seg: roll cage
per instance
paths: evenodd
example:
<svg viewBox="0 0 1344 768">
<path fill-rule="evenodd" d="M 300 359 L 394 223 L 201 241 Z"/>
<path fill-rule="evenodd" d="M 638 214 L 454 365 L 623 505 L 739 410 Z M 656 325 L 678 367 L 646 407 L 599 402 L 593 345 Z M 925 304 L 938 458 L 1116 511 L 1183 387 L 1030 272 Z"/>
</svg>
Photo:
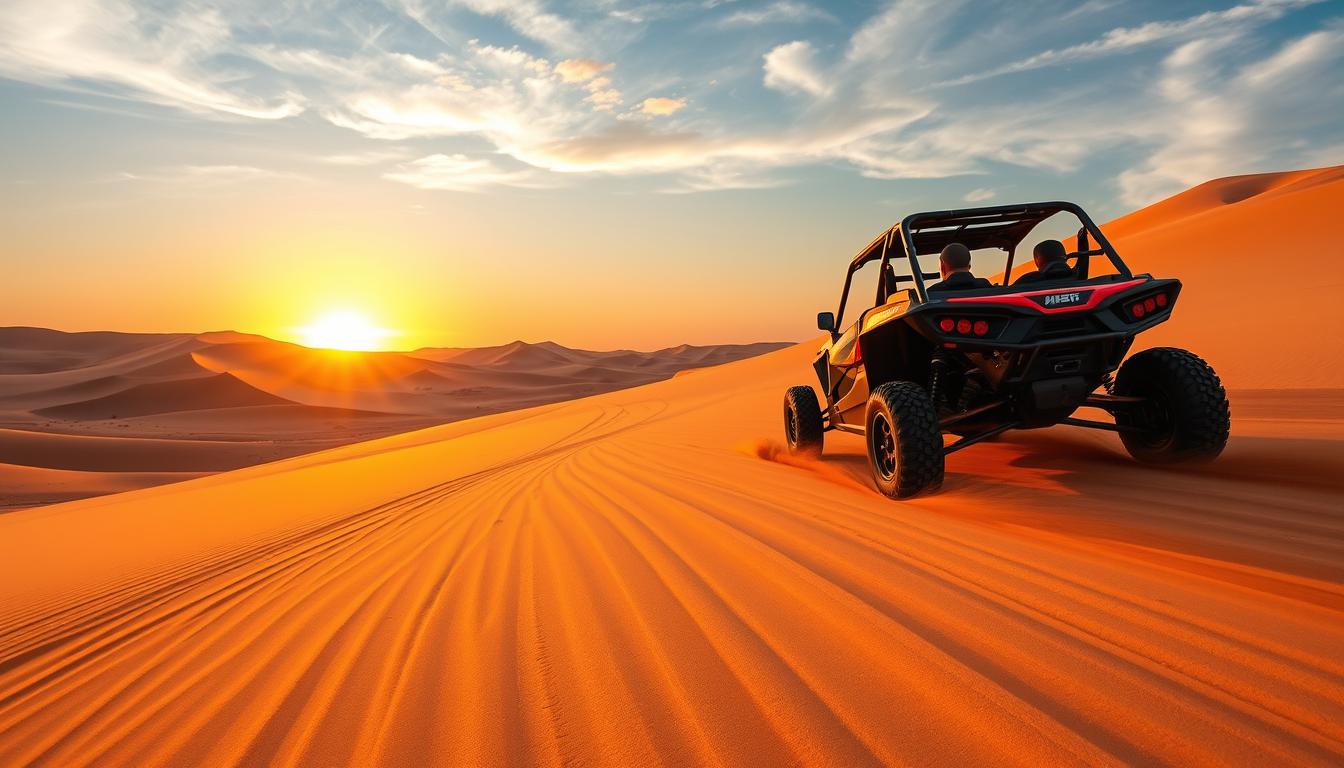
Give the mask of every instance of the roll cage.
<svg viewBox="0 0 1344 768">
<path fill-rule="evenodd" d="M 902 259 L 908 260 L 909 272 L 894 274 L 895 284 L 913 283 L 915 297 L 920 304 L 929 300 L 925 281 L 938 279 L 940 274 L 921 272 L 918 256 L 939 253 L 948 243 L 959 242 L 974 250 L 985 248 L 1002 248 L 1008 254 L 1000 289 L 1009 287 L 1017 245 L 1041 222 L 1057 213 L 1071 213 L 1083 224 L 1077 234 L 1077 251 L 1069 256 L 1078 260 L 1074 268 L 1076 277 L 1081 280 L 1088 277 L 1091 256 L 1106 256 L 1122 279 L 1129 279 L 1133 275 L 1096 224 L 1079 205 L 1063 201 L 936 211 L 912 214 L 879 235 L 854 257 L 847 271 L 840 302 L 833 323 L 833 334 L 843 328 L 843 317 L 854 274 L 865 265 L 880 259 L 879 281 L 875 307 L 889 300 L 891 289 L 886 278 L 888 267 Z"/>
</svg>

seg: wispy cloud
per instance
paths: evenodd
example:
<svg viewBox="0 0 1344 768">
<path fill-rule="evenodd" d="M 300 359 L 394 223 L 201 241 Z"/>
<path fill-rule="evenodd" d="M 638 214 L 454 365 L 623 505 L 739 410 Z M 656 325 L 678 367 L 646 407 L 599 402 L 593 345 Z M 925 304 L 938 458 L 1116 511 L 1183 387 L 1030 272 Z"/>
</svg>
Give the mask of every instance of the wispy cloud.
<svg viewBox="0 0 1344 768">
<path fill-rule="evenodd" d="M 470 192 L 493 186 L 526 187 L 536 187 L 543 186 L 535 169 L 505 170 L 491 160 L 478 158 L 470 158 L 461 154 L 448 155 L 436 154 L 404 164 L 394 171 L 383 174 L 384 178 L 424 189 Z"/>
<path fill-rule="evenodd" d="M 992 189 L 986 188 L 975 188 L 963 197 L 964 202 L 974 203 L 987 201 L 992 199 L 996 196 L 996 192 Z"/>
<path fill-rule="evenodd" d="M 1141 205 L 1207 179 L 1236 172 L 1266 171 L 1298 164 L 1318 164 L 1314 144 L 1305 139 L 1337 125 L 1344 104 L 1344 83 L 1337 76 L 1344 64 L 1344 25 L 1336 25 L 1292 40 L 1263 59 L 1246 61 L 1238 52 L 1237 38 L 1212 39 L 1186 43 L 1165 59 L 1157 90 L 1162 102 L 1158 109 L 1182 115 L 1180 121 L 1155 122 L 1154 149 L 1145 161 L 1122 173 L 1118 180 L 1123 201 L 1132 205 Z M 1338 155 L 1326 162 L 1340 162 Z"/>
<path fill-rule="evenodd" d="M 825 95 L 830 89 L 816 62 L 816 52 L 812 45 L 805 41 L 793 41 L 776 47 L 764 56 L 764 83 L 766 87 L 784 91 L 802 91 L 815 96 Z"/>
<path fill-rule="evenodd" d="M 318 158 L 322 162 L 334 165 L 353 166 L 370 166 L 405 160 L 409 157 L 409 150 L 402 148 L 389 148 L 387 149 L 375 149 L 357 152 L 324 155 Z"/>
<path fill-rule="evenodd" d="M 770 24 L 795 24 L 813 21 L 836 21 L 832 15 L 816 7 L 794 0 L 781 0 L 760 7 L 739 9 L 725 15 L 716 22 L 717 26 L 726 28 L 744 26 L 758 26 Z"/>
<path fill-rule="evenodd" d="M 207 65 L 209 59 L 229 42 L 231 29 L 218 11 L 186 8 L 175 11 L 158 11 L 128 2 L 51 3 L 40 0 L 10 0 L 0 11 L 0 76 L 51 85 L 70 85 L 82 80 L 109 83 L 147 101 L 189 109 L 256 119 L 276 119 L 296 115 L 303 110 L 302 99 L 293 93 L 274 94 L 270 97 L 239 93 L 238 74 Z"/>
<path fill-rule="evenodd" d="M 1167 41 L 1178 41 L 1218 34 L 1232 28 L 1276 20 L 1292 9 L 1320 3 L 1325 0 L 1256 0 L 1249 3 L 1218 11 L 1209 11 L 1179 20 L 1148 22 L 1137 26 L 1113 28 L 1097 39 L 1063 48 L 1048 50 L 986 71 L 967 74 L 944 82 L 939 85 L 960 85 L 998 76 L 1093 59 Z"/>
<path fill-rule="evenodd" d="M 184 165 L 140 171 L 125 171 L 116 175 L 116 180 L 191 187 L 200 190 L 230 186 L 250 182 L 284 179 L 303 179 L 299 174 L 245 165 L 223 164 L 208 165 Z"/>
<path fill-rule="evenodd" d="M 445 3 L 430 3 L 423 0 L 400 0 L 400 7 L 428 29 L 437 31 L 441 26 L 436 20 L 436 12 L 442 7 L 463 9 L 479 15 L 499 18 L 520 34 L 549 46 L 554 50 L 568 51 L 577 49 L 580 34 L 574 23 L 569 19 L 550 10 L 545 3 L 535 0 L 449 0 Z"/>
</svg>

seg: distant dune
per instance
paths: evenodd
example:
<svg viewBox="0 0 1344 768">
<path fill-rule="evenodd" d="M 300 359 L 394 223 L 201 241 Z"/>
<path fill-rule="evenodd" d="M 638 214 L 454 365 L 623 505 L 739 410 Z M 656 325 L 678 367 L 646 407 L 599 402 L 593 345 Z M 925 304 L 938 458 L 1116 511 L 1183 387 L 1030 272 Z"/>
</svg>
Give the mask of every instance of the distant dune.
<svg viewBox="0 0 1344 768">
<path fill-rule="evenodd" d="M 688 367 L 711 365 L 779 348 L 780 344 L 685 347 L 648 353 L 571 350 L 550 342 L 461 350 L 420 350 L 414 353 L 347 353 L 318 350 L 241 333 L 172 334 L 70 333 L 37 328 L 0 328 L 0 509 L 70 499 L 194 477 L 452 420 L 599 393 L 666 378 Z"/>
<path fill-rule="evenodd" d="M 111 394 L 78 402 L 38 409 L 33 413 L 67 420 L 113 420 L 118 418 L 179 411 L 230 408 L 259 405 L 283 404 L 289 401 L 255 388 L 227 373 L 203 377 L 194 377 L 181 380 L 136 384 Z"/>
</svg>

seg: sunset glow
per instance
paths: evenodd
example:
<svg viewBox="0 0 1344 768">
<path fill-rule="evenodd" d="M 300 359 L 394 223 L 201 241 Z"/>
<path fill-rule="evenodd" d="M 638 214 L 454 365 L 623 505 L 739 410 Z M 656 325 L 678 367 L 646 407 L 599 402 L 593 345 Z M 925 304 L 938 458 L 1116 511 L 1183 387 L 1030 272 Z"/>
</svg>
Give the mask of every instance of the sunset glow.
<svg viewBox="0 0 1344 768">
<path fill-rule="evenodd" d="M 322 315 L 309 325 L 294 329 L 301 343 L 308 347 L 353 351 L 381 350 L 386 339 L 395 336 L 395 332 L 377 326 L 361 313 L 353 310 L 335 310 Z"/>
</svg>

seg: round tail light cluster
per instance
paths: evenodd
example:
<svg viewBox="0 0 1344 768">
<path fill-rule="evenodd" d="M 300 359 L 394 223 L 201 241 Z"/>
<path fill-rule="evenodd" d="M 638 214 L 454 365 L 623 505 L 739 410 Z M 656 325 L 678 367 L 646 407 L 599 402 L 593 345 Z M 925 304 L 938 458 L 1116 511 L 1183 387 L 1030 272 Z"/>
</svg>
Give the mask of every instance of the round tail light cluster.
<svg viewBox="0 0 1344 768">
<path fill-rule="evenodd" d="M 1128 305 L 1127 310 L 1128 316 L 1134 320 L 1139 320 L 1158 311 L 1167 307 L 1171 301 L 1167 293 L 1158 293 L 1136 301 Z"/>
<path fill-rule="evenodd" d="M 962 336 L 971 336 L 984 337 L 990 332 L 990 326 L 987 320 L 981 319 L 975 320 L 968 318 L 941 317 L 937 322 L 938 329 L 944 333 L 955 333 Z"/>
</svg>

